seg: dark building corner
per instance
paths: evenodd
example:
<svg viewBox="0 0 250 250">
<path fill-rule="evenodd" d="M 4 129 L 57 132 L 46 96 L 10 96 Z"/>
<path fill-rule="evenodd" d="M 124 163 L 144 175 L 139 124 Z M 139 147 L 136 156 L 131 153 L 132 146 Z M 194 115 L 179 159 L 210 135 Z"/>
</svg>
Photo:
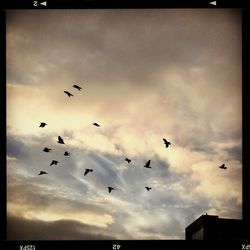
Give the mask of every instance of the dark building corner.
<svg viewBox="0 0 250 250">
<path fill-rule="evenodd" d="M 245 240 L 249 239 L 249 234 L 250 230 L 249 226 L 245 221 L 236 219 L 232 219 L 220 218 L 215 215 L 209 215 L 205 214 L 207 215 L 202 215 L 192 223 L 186 227 L 185 232 L 185 236 L 186 240 Z"/>
</svg>

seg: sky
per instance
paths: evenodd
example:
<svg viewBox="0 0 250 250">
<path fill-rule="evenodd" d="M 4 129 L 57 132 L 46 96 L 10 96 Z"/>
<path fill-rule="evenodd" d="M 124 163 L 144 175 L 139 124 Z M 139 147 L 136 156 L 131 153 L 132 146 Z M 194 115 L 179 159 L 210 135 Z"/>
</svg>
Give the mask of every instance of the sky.
<svg viewBox="0 0 250 250">
<path fill-rule="evenodd" d="M 241 17 L 240 10 L 222 9 L 109 9 L 87 10 L 8 10 L 6 14 L 7 100 L 7 240 L 69 240 L 106 239 L 135 240 L 185 239 L 185 228 L 204 213 L 225 218 L 242 219 L 242 90 Z M 163 142 L 163 137 L 172 143 L 167 149 Z M 64 139 L 65 144 L 57 144 L 58 135 Z M 94 170 L 84 177 L 85 168 L 90 168 Z M 58 165 L 49 166 L 52 160 L 59 160 Z M 73 87 L 74 83 L 81 86 L 81 92 Z M 44 146 L 52 149 L 49 153 L 43 152 Z M 43 128 L 39 127 L 41 121 L 49 124 Z M 63 91 L 68 91 L 74 95 L 69 98 Z M 151 159 L 151 168 L 143 167 Z M 218 168 L 224 162 L 228 170 Z M 47 171 L 48 175 L 38 175 L 40 171 Z M 108 192 L 107 186 L 115 188 L 112 192 Z M 126 157 L 132 160 L 129 164 L 125 161 Z M 70 152 L 70 156 L 64 156 L 65 151 Z M 92 126 L 96 121 L 101 127 Z M 153 188 L 147 192 L 146 186 Z"/>
</svg>

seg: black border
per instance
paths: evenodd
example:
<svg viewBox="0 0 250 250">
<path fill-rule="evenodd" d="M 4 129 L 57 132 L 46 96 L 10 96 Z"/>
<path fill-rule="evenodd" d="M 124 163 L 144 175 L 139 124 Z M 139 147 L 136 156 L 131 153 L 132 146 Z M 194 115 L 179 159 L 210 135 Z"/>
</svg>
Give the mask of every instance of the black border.
<svg viewBox="0 0 250 250">
<path fill-rule="evenodd" d="M 243 148 L 242 155 L 243 159 L 242 182 L 242 196 L 243 200 L 242 209 L 242 218 L 250 232 L 250 192 L 249 183 L 250 179 L 249 170 L 248 145 L 250 141 L 248 130 L 250 127 L 249 120 L 248 83 L 249 85 L 250 57 L 249 48 L 250 44 L 249 37 L 249 29 L 250 23 L 249 12 L 246 1 L 242 0 L 239 1 L 235 0 L 231 1 L 225 0 L 221 1 L 217 0 L 218 6 L 214 6 L 208 3 L 214 1 L 192 0 L 134 0 L 116 0 L 116 2 L 101 0 L 47 0 L 47 7 L 41 6 L 35 7 L 31 5 L 34 0 L 13 2 L 13 1 L 4 0 L 1 4 L 0 25 L 0 33 L 1 39 L 0 44 L 1 52 L 0 61 L 1 69 L 0 80 L 1 78 L 0 91 L 1 98 L 0 112 L 2 116 L 1 123 L 1 148 L 0 193 L 0 239 L 0 249 L 15 249 L 19 250 L 21 246 L 34 245 L 36 250 L 51 248 L 70 249 L 114 249 L 114 245 L 120 245 L 122 249 L 140 249 L 144 248 L 153 249 L 164 249 L 168 246 L 170 250 L 174 249 L 242 249 L 242 244 L 246 245 L 250 243 L 250 236 L 246 242 L 241 240 L 221 241 L 212 240 L 206 241 L 170 240 L 100 240 L 94 241 L 90 240 L 76 241 L 10 241 L 6 240 L 7 232 L 6 205 L 6 183 L 6 109 L 6 41 L 5 34 L 6 32 L 5 9 L 92 9 L 139 8 L 236 8 L 242 10 L 242 54 L 243 66 L 242 70 L 243 76 L 242 83 L 243 131 L 243 140 L 242 144 Z M 38 0 L 39 3 L 46 0 Z"/>
<path fill-rule="evenodd" d="M 242 189 L 243 187 L 242 194 L 243 202 L 242 213 L 242 217 L 246 224 L 250 230 L 250 195 L 249 180 L 250 182 L 249 165 L 250 163 L 248 154 L 249 148 L 249 143 L 250 141 L 248 129 L 250 128 L 249 117 L 249 101 L 248 101 L 250 73 L 250 53 L 249 46 L 250 42 L 249 38 L 250 28 L 250 24 L 249 9 L 243 9 L 242 12 L 242 58 L 243 64 L 242 73 L 242 95 L 243 127 L 243 134 L 242 139 L 243 137 L 242 145 L 243 149 L 242 154 L 243 161 L 242 182 L 243 182 Z"/>
<path fill-rule="evenodd" d="M 120 250 L 131 249 L 141 250 L 141 249 L 164 250 L 173 250 L 177 249 L 188 250 L 201 250 L 206 249 L 213 250 L 217 249 L 224 250 L 230 249 L 237 250 L 242 250 L 242 244 L 246 245 L 250 243 L 238 240 L 227 241 L 221 240 L 222 241 L 216 240 L 192 241 L 182 240 L 113 240 L 98 240 L 96 241 L 10 241 L 8 242 L 6 241 L 2 243 L 3 249 L 7 249 L 20 250 L 20 246 L 25 246 L 34 245 L 35 249 L 32 250 L 50 249 L 71 250 L 86 249 L 113 250 L 115 245 L 120 245 Z M 115 249 L 118 250 L 118 248 Z"/>
<path fill-rule="evenodd" d="M 6 205 L 7 207 L 7 202 L 6 189 L 7 185 L 6 180 L 6 57 L 5 53 L 6 43 L 5 32 L 6 34 L 5 16 L 5 12 L 1 9 L 0 20 L 0 34 L 1 38 L 0 43 L 0 64 L 1 68 L 0 81 L 0 97 L 1 101 L 0 108 L 1 119 L 0 132 L 0 141 L 1 139 L 0 148 L 0 153 L 1 151 L 0 160 L 0 214 L 0 239 L 2 240 L 6 238 L 6 225 L 7 221 L 6 216 L 7 210 Z"/>
<path fill-rule="evenodd" d="M 1 1 L 2 9 L 69 9 L 92 8 L 110 9 L 117 8 L 154 8 L 246 8 L 247 6 L 246 0 L 35 0 L 38 2 L 38 6 L 33 6 L 34 0 L 23 0 L 17 1 L 3 0 Z M 44 6 L 39 3 L 47 1 L 47 6 Z M 216 6 L 209 3 L 214 2 L 214 1 L 218 2 Z"/>
</svg>

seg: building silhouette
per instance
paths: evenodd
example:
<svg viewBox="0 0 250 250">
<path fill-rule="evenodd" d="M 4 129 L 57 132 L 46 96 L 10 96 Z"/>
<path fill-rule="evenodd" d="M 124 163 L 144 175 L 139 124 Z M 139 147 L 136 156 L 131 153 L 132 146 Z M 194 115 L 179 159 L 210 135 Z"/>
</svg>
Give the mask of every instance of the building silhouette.
<svg viewBox="0 0 250 250">
<path fill-rule="evenodd" d="M 245 240 L 250 238 L 247 234 L 247 228 L 246 223 L 242 220 L 232 219 L 220 218 L 215 215 L 209 215 L 205 214 L 207 215 L 202 215 L 192 223 L 188 226 L 187 226 L 185 230 L 185 234 L 186 240 Z"/>
</svg>

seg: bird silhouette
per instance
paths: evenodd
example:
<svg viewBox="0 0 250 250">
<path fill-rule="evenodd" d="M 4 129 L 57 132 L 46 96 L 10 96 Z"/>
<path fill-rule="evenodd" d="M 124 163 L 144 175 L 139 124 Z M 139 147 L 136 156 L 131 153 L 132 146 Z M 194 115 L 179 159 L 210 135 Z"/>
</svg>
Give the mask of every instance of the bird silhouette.
<svg viewBox="0 0 250 250">
<path fill-rule="evenodd" d="M 114 188 L 110 187 L 108 187 L 108 190 L 110 194 L 112 190 L 116 190 Z"/>
<path fill-rule="evenodd" d="M 68 96 L 69 97 L 73 96 L 70 92 L 66 91 L 63 92 L 66 93 Z"/>
<path fill-rule="evenodd" d="M 84 176 L 88 174 L 89 172 L 93 172 L 93 169 L 85 169 L 85 171 Z"/>
<path fill-rule="evenodd" d="M 56 141 L 60 144 L 65 144 L 63 139 L 59 136 L 58 137 L 58 141 Z"/>
<path fill-rule="evenodd" d="M 150 166 L 150 162 L 152 161 L 149 160 L 144 167 L 147 168 L 152 168 Z"/>
<path fill-rule="evenodd" d="M 49 125 L 44 122 L 41 122 L 39 127 L 45 127 L 47 125 Z"/>
<path fill-rule="evenodd" d="M 56 160 L 52 160 L 51 165 L 50 163 L 50 167 L 52 165 L 58 165 L 56 164 L 60 162 Z"/>
<path fill-rule="evenodd" d="M 94 126 L 100 127 L 100 125 L 96 123 L 93 123 Z"/>
<path fill-rule="evenodd" d="M 42 150 L 45 152 L 50 152 L 52 149 L 46 147 Z"/>
<path fill-rule="evenodd" d="M 69 156 L 71 154 L 69 152 L 65 151 L 64 156 Z"/>
<path fill-rule="evenodd" d="M 164 138 L 163 139 L 164 143 L 166 147 L 167 149 L 170 144 L 171 146 L 171 143 Z"/>
<path fill-rule="evenodd" d="M 41 175 L 48 174 L 48 173 L 44 171 L 39 171 L 41 172 L 37 175 Z"/>
<path fill-rule="evenodd" d="M 125 162 L 126 160 L 129 164 L 131 161 L 131 159 L 125 158 Z"/>
<path fill-rule="evenodd" d="M 153 188 L 149 187 L 145 187 L 147 190 L 148 191 Z"/>
<path fill-rule="evenodd" d="M 224 169 L 225 169 L 226 171 L 227 167 L 225 167 L 225 164 L 221 164 L 223 165 L 219 166 L 219 168 Z"/>
<path fill-rule="evenodd" d="M 80 92 L 81 90 L 83 88 L 77 85 L 73 85 L 73 87 L 79 90 Z"/>
</svg>

